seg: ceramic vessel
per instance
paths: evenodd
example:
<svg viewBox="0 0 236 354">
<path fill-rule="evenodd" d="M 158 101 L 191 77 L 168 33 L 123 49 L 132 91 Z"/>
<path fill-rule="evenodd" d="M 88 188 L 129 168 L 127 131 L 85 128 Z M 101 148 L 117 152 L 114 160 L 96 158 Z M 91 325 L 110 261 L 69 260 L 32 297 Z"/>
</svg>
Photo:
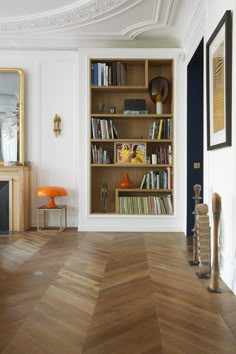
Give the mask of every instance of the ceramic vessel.
<svg viewBox="0 0 236 354">
<path fill-rule="evenodd" d="M 133 186 L 133 184 L 129 178 L 128 173 L 126 173 L 120 183 L 120 187 L 125 189 L 128 188 L 132 188 Z"/>
</svg>

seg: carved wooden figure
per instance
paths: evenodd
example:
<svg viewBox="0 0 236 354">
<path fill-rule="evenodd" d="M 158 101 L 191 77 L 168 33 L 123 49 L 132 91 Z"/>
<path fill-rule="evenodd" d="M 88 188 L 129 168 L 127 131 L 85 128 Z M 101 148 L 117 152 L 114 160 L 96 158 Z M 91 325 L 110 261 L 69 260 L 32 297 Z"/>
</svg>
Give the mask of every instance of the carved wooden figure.
<svg viewBox="0 0 236 354">
<path fill-rule="evenodd" d="M 195 208 L 195 213 L 196 225 L 195 223 L 198 246 L 199 271 L 197 274 L 199 278 L 210 278 L 210 230 L 209 223 L 208 208 L 207 204 L 198 204 Z"/>
<path fill-rule="evenodd" d="M 218 250 L 218 235 L 219 225 L 221 210 L 221 198 L 219 194 L 215 193 L 214 193 L 212 197 L 212 201 L 213 223 L 213 247 L 212 262 L 212 266 L 210 282 L 210 287 L 208 287 L 208 292 L 220 293 L 221 291 L 219 287 L 219 271 Z"/>
<path fill-rule="evenodd" d="M 198 255 L 198 247 L 196 231 L 196 226 L 195 209 L 197 204 L 199 204 L 200 199 L 203 199 L 200 196 L 201 189 L 201 185 L 197 184 L 193 185 L 194 195 L 193 199 L 195 200 L 195 207 L 193 212 L 194 216 L 194 228 L 192 229 L 193 233 L 193 259 L 194 260 L 190 261 L 190 265 L 197 265 L 199 264 Z"/>
</svg>

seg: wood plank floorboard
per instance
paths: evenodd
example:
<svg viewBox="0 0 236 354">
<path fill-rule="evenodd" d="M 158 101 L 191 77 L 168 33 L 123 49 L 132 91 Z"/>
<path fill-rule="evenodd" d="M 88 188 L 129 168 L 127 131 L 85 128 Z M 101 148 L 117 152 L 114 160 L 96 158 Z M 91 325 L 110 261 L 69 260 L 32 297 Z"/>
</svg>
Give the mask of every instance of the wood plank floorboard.
<svg viewBox="0 0 236 354">
<path fill-rule="evenodd" d="M 236 297 L 221 280 L 222 294 L 210 294 L 206 291 L 210 280 L 199 280 L 196 275 L 197 267 L 191 267 L 188 262 L 192 255 L 191 240 L 180 233 L 142 233 L 78 232 L 74 229 L 68 229 L 63 232 L 39 232 L 31 230 L 21 234 L 0 236 L 0 353 L 11 354 L 236 354 Z"/>
</svg>

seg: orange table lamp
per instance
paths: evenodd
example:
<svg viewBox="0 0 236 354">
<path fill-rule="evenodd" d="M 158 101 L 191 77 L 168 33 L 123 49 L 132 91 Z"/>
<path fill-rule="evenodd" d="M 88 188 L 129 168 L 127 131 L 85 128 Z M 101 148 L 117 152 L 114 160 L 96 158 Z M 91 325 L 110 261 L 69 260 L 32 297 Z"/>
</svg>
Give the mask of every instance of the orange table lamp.
<svg viewBox="0 0 236 354">
<path fill-rule="evenodd" d="M 65 188 L 56 186 L 45 186 L 37 189 L 36 194 L 36 196 L 44 196 L 49 197 L 49 203 L 47 204 L 47 208 L 55 208 L 58 206 L 55 204 L 54 197 L 64 196 L 68 195 L 68 194 Z"/>
</svg>

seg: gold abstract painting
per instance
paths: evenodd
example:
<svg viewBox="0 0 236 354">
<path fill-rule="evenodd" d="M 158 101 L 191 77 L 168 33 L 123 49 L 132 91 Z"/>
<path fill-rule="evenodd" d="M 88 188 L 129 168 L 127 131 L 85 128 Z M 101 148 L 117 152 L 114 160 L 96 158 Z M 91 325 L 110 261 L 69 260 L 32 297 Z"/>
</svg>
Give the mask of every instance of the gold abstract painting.
<svg viewBox="0 0 236 354">
<path fill-rule="evenodd" d="M 232 120 L 231 116 L 232 114 L 232 12 L 227 10 L 210 37 L 206 45 L 206 60 L 207 58 L 206 73 L 207 113 L 207 149 L 210 150 L 221 148 L 227 146 L 231 146 L 232 142 L 232 134 L 231 130 Z"/>
<path fill-rule="evenodd" d="M 224 42 L 222 42 L 220 46 L 218 48 L 214 55 L 213 62 L 213 71 L 214 75 L 213 80 L 213 96 L 214 100 L 213 105 L 213 132 L 217 132 L 224 129 L 225 126 L 224 121 Z"/>
</svg>

